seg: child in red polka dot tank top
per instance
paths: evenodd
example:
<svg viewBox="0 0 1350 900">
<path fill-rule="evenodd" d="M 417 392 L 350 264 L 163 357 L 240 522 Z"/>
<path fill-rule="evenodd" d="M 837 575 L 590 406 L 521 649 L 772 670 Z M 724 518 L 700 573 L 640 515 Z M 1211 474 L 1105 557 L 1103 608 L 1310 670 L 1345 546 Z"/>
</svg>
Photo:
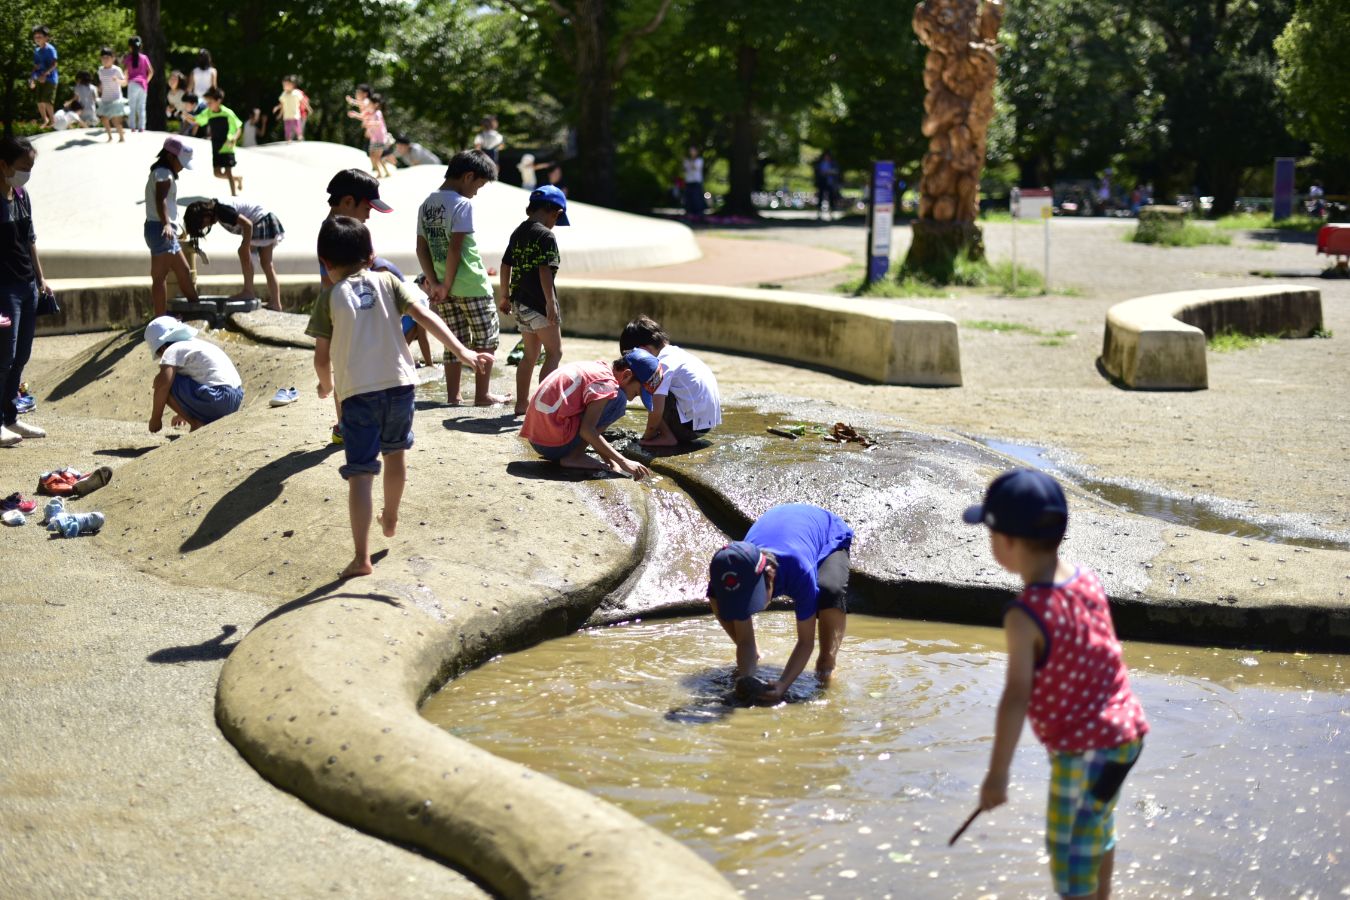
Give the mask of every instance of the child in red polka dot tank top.
<svg viewBox="0 0 1350 900">
<path fill-rule="evenodd" d="M 1063 897 L 1109 897 L 1115 845 L 1114 810 L 1123 781 L 1137 759 L 1148 727 L 1142 707 L 1132 692 L 1102 585 L 1093 571 L 1072 566 L 1058 557 L 1067 522 L 1067 501 L 1058 483 L 1043 472 L 1015 468 L 992 481 L 982 504 L 966 510 L 965 522 L 989 526 L 992 555 L 1003 568 L 1020 576 L 1026 588 L 1004 608 L 1004 626 L 1008 648 L 1008 672 L 999 708 L 989 771 L 981 787 L 980 810 L 990 810 L 1006 802 L 1010 764 L 1026 718 L 1049 753 L 1051 768 L 1046 840 L 1056 892 Z"/>
</svg>

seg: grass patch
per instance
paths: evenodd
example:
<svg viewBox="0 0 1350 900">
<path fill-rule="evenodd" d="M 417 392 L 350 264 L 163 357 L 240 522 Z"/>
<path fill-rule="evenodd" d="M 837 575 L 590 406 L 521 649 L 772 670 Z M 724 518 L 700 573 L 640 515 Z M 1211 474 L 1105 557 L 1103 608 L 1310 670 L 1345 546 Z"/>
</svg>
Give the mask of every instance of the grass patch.
<svg viewBox="0 0 1350 900">
<path fill-rule="evenodd" d="M 1061 346 L 1068 340 L 1077 337 L 1075 332 L 1061 329 L 1047 332 L 1035 327 L 1023 323 L 987 320 L 968 320 L 961 322 L 961 327 L 979 331 L 985 331 L 1003 334 L 1015 333 L 1044 338 L 1039 344 L 1043 346 Z"/>
<path fill-rule="evenodd" d="M 1189 247 L 1207 245 L 1231 245 L 1232 235 L 1213 227 L 1198 225 L 1188 221 L 1178 229 L 1163 230 L 1155 232 L 1153 239 L 1139 240 L 1139 228 L 1125 237 L 1128 242 L 1151 244 L 1157 246 L 1180 247 Z"/>
<path fill-rule="evenodd" d="M 1307 216 L 1292 216 L 1278 222 L 1274 221 L 1272 213 L 1238 213 L 1222 217 L 1214 221 L 1214 227 L 1225 231 L 1260 230 L 1274 230 L 1305 233 L 1314 233 L 1324 224 L 1323 220 Z"/>
<path fill-rule="evenodd" d="M 861 297 L 883 299 L 926 298 L 943 298 L 951 296 L 950 292 L 945 288 L 911 277 L 898 281 L 893 278 L 886 278 L 872 283 L 864 287 L 862 276 L 856 278 L 837 285 L 837 290 L 848 295 Z"/>
<path fill-rule="evenodd" d="M 1013 218 L 1010 211 L 1005 209 L 983 211 L 979 217 L 981 222 L 990 223 L 1011 224 L 1015 222 L 1022 225 L 1031 225 L 1040 224 L 1041 220 L 1039 216 L 1032 218 L 1023 216 L 1017 219 Z"/>
<path fill-rule="evenodd" d="M 1251 248 L 1252 249 L 1260 251 L 1273 251 L 1277 249 L 1278 245 L 1272 242 L 1263 241 L 1254 243 Z"/>
<path fill-rule="evenodd" d="M 1239 333 L 1232 330 L 1226 330 L 1216 334 L 1207 341 L 1208 349 L 1217 353 L 1233 352 L 1255 348 L 1271 341 L 1279 339 L 1277 335 L 1248 335 Z"/>
<path fill-rule="evenodd" d="M 940 285 L 912 275 L 899 280 L 891 277 L 864 287 L 864 270 L 862 266 L 850 266 L 845 270 L 851 277 L 835 286 L 837 292 L 855 296 L 882 298 L 941 298 L 954 296 L 951 287 L 992 289 L 1000 296 L 1022 298 L 1037 296 L 1045 293 L 1043 277 L 1037 270 L 1022 266 L 1017 266 L 1017 289 L 1012 290 L 1013 267 L 1010 261 L 1004 260 L 993 263 L 986 261 L 972 261 L 964 257 L 958 257 L 954 265 L 952 282 L 948 285 Z M 1067 286 L 1053 293 L 1066 296 L 1082 296 L 1082 289 L 1074 286 Z"/>
</svg>

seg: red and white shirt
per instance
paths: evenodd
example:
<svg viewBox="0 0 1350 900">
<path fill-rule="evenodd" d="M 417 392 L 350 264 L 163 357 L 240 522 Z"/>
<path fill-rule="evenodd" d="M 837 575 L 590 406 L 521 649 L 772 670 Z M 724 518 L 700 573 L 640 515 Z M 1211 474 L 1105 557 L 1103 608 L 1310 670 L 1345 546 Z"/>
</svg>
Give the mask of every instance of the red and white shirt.
<svg viewBox="0 0 1350 900">
<path fill-rule="evenodd" d="M 591 401 L 612 399 L 619 393 L 619 386 L 610 363 L 602 361 L 562 364 L 540 384 L 531 398 L 520 434 L 525 439 L 544 447 L 561 447 L 570 444 L 579 432 L 582 415 Z"/>
<path fill-rule="evenodd" d="M 1143 736 L 1149 729 L 1141 704 L 1132 692 L 1102 585 L 1093 571 L 1077 568 L 1073 576 L 1063 583 L 1029 585 L 1012 604 L 1030 616 L 1042 632 L 1046 650 L 1037 663 L 1028 712 L 1036 737 L 1051 751 L 1076 753 L 1115 747 Z"/>
</svg>

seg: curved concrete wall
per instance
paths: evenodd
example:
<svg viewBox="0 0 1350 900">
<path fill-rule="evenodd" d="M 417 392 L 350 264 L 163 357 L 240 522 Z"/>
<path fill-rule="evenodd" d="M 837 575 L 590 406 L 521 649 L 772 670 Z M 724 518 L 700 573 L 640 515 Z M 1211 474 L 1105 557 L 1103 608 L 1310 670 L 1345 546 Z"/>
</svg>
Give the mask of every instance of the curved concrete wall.
<svg viewBox="0 0 1350 900">
<path fill-rule="evenodd" d="M 1206 344 L 1209 337 L 1227 331 L 1250 335 L 1276 334 L 1285 337 L 1309 337 L 1322 327 L 1320 290 L 1276 283 L 1260 287 L 1175 292 L 1139 297 L 1111 307 L 1107 313 L 1101 364 L 1107 373 L 1126 387 L 1153 390 L 1195 390 L 1207 388 Z"/>
<path fill-rule="evenodd" d="M 681 344 L 765 356 L 837 370 L 885 384 L 925 386 L 958 386 L 962 384 L 957 322 L 942 314 L 859 299 L 844 299 L 801 293 L 714 286 L 564 279 L 558 284 L 566 333 L 617 340 L 625 324 L 641 313 L 656 319 Z"/>
</svg>

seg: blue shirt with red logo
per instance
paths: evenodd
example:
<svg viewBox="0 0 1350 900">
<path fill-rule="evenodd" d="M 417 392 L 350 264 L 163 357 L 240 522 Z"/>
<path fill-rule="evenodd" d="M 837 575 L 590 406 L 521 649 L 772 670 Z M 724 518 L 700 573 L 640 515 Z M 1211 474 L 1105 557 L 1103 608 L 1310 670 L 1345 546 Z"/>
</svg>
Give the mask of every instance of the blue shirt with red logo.
<svg viewBox="0 0 1350 900">
<path fill-rule="evenodd" d="M 824 509 L 808 504 L 785 504 L 768 509 L 750 528 L 744 539 L 762 550 L 773 553 L 777 560 L 777 571 L 773 590 L 775 596 L 790 596 L 794 602 L 794 611 L 798 622 L 816 616 L 818 596 L 817 570 L 820 563 L 833 552 L 851 547 L 854 532 L 840 517 Z"/>
</svg>

